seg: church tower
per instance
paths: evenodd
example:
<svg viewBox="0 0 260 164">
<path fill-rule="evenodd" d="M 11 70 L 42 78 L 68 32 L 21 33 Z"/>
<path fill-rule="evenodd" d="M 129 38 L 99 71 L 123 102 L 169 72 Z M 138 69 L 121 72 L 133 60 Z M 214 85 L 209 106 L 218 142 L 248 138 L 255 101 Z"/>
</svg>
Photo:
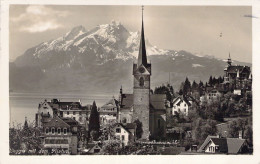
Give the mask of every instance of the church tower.
<svg viewBox="0 0 260 164">
<path fill-rule="evenodd" d="M 143 133 L 141 139 L 149 140 L 150 131 L 149 124 L 150 106 L 149 108 L 150 100 L 150 82 L 151 70 L 151 66 L 152 65 L 147 62 L 147 58 L 146 51 L 144 34 L 143 15 L 143 6 L 142 9 L 142 21 L 141 34 L 139 52 L 137 63 L 134 63 L 133 66 L 134 85 L 133 92 L 133 121 L 138 120 L 142 123 L 142 127 Z"/>
</svg>

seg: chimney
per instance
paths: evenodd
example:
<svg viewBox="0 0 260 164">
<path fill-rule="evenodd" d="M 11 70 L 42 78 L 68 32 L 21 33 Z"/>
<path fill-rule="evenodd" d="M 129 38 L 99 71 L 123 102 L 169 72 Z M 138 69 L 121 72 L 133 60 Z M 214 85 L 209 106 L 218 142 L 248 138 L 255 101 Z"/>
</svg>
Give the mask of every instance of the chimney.
<svg viewBox="0 0 260 164">
<path fill-rule="evenodd" d="M 243 139 L 243 131 L 241 129 L 239 132 L 239 139 Z"/>
</svg>

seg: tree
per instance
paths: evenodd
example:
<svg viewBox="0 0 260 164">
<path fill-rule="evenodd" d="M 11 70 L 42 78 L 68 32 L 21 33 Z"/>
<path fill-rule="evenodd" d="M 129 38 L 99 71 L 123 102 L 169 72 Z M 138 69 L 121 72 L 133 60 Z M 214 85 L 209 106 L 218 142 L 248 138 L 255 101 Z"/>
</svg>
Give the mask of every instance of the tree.
<svg viewBox="0 0 260 164">
<path fill-rule="evenodd" d="M 143 131 L 142 126 L 142 122 L 139 121 L 139 119 L 135 120 L 134 122 L 136 125 L 136 135 L 137 139 L 140 139 L 142 137 Z"/>
<path fill-rule="evenodd" d="M 191 84 L 187 76 L 186 79 L 184 83 L 183 90 L 183 95 L 187 95 L 191 90 Z"/>
<path fill-rule="evenodd" d="M 155 88 L 154 94 L 166 94 L 166 98 L 168 101 L 172 101 L 174 95 L 174 91 L 172 86 L 169 84 L 166 86 L 160 86 Z"/>
<path fill-rule="evenodd" d="M 100 129 L 99 114 L 97 110 L 97 107 L 95 102 L 94 100 L 92 107 L 90 115 L 89 124 L 89 132 L 91 135 L 91 131 L 97 131 L 92 133 L 98 133 L 98 135 L 94 135 L 94 138 L 92 139 L 96 140 L 98 138 Z"/>
<path fill-rule="evenodd" d="M 200 118 L 199 118 L 194 122 L 193 133 L 193 139 L 198 142 L 196 143 L 202 144 L 209 134 L 210 135 L 216 135 L 217 130 L 216 127 L 216 121 L 208 119 L 209 120 L 204 120 Z"/>
<path fill-rule="evenodd" d="M 196 91 L 194 90 L 198 89 L 199 85 L 197 84 L 195 80 L 194 80 L 191 87 L 192 91 Z"/>
<path fill-rule="evenodd" d="M 181 88 L 179 91 L 179 95 L 183 95 L 183 90 Z"/>
<path fill-rule="evenodd" d="M 213 84 L 213 80 L 211 75 L 208 82 L 209 86 L 212 86 Z"/>
</svg>

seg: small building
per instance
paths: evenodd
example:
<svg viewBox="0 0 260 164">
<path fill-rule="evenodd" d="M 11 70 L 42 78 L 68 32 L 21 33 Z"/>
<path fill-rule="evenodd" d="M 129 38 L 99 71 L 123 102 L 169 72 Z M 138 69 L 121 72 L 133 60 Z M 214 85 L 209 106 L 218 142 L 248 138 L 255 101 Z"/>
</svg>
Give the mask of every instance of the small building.
<svg viewBox="0 0 260 164">
<path fill-rule="evenodd" d="M 192 101 L 189 101 L 186 96 L 179 96 L 173 100 L 172 107 L 172 111 L 171 109 L 170 114 L 175 115 L 176 111 L 178 113 L 182 113 L 187 116 L 190 109 L 191 109 Z"/>
<path fill-rule="evenodd" d="M 113 124 L 113 123 L 117 122 L 118 114 L 118 102 L 114 97 L 110 100 L 104 105 L 100 108 L 98 112 L 99 112 L 100 120 L 101 125 L 109 124 Z"/>
<path fill-rule="evenodd" d="M 248 153 L 249 148 L 248 147 L 247 141 L 245 139 L 237 138 L 221 138 L 218 136 L 208 136 L 204 142 L 199 149 L 198 152 L 210 153 L 217 154 L 215 153 L 222 154 L 239 154 Z"/>
<path fill-rule="evenodd" d="M 47 123 L 43 125 L 43 147 L 51 154 L 77 154 L 78 135 L 78 122 L 70 118 L 66 118 L 54 117 Z"/>
<path fill-rule="evenodd" d="M 131 123 L 133 124 L 128 124 L 124 125 L 120 123 L 116 123 L 113 128 L 114 132 L 114 135 L 116 139 L 121 141 L 121 146 L 126 146 L 132 141 L 134 141 L 135 137 L 135 124 Z"/>
<path fill-rule="evenodd" d="M 45 123 L 49 122 L 51 118 L 58 116 L 58 117 L 71 118 L 75 120 L 83 127 L 87 128 L 89 118 L 91 109 L 92 106 L 90 105 L 82 106 L 80 100 L 78 101 L 80 102 L 61 102 L 61 101 L 57 99 L 53 99 L 50 101 L 45 100 L 44 102 L 39 104 L 38 109 L 38 111 L 36 115 L 36 126 L 38 127 L 42 127 L 44 123 Z"/>
<path fill-rule="evenodd" d="M 44 102 L 39 103 L 38 110 L 38 111 L 35 116 L 36 124 L 37 127 L 42 127 L 44 123 L 48 122 L 52 117 L 53 119 L 54 112 L 53 114 L 53 109 L 50 104 L 50 102 L 47 102 L 46 98 L 44 101 Z"/>
<path fill-rule="evenodd" d="M 97 144 L 89 144 L 88 146 L 87 144 L 88 152 L 86 153 L 91 154 L 100 154 L 98 153 L 102 152 L 102 148 Z"/>
<path fill-rule="evenodd" d="M 220 93 L 218 89 L 214 88 L 210 90 L 205 94 L 207 100 L 210 101 L 214 101 L 219 100 L 222 95 L 221 91 Z"/>
</svg>

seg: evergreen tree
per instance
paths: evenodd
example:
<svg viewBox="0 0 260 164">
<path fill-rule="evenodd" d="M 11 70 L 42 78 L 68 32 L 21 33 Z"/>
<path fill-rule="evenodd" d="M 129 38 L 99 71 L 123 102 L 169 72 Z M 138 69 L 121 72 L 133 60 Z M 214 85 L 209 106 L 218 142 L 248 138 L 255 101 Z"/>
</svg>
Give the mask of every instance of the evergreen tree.
<svg viewBox="0 0 260 164">
<path fill-rule="evenodd" d="M 25 119 L 25 120 L 23 128 L 26 132 L 29 128 L 26 116 Z"/>
<path fill-rule="evenodd" d="M 212 86 L 213 84 L 213 80 L 211 75 L 208 82 L 209 86 Z"/>
<path fill-rule="evenodd" d="M 193 92 L 195 90 L 198 89 L 198 85 L 195 80 L 194 80 L 191 87 Z"/>
<path fill-rule="evenodd" d="M 96 131 L 98 134 L 100 129 L 99 114 L 97 110 L 97 107 L 95 102 L 94 100 L 92 107 L 90 115 L 89 124 L 89 132 L 91 135 L 91 131 Z M 98 136 L 95 136 L 94 140 L 98 138 L 95 138 Z"/>
<path fill-rule="evenodd" d="M 138 119 L 133 122 L 136 124 L 136 135 L 137 139 L 140 139 L 142 136 L 143 132 L 142 125 L 142 121 L 141 123 Z"/>
<path fill-rule="evenodd" d="M 181 88 L 179 91 L 179 95 L 183 95 L 183 90 Z"/>
<path fill-rule="evenodd" d="M 186 79 L 184 83 L 183 90 L 183 95 L 187 95 L 191 90 L 191 84 L 188 78 L 186 76 Z"/>
<path fill-rule="evenodd" d="M 204 85 L 202 81 L 200 81 L 199 84 L 200 89 L 202 86 L 203 88 L 203 84 Z"/>
<path fill-rule="evenodd" d="M 218 78 L 218 84 L 219 84 L 223 83 L 222 78 L 220 75 Z"/>
</svg>

